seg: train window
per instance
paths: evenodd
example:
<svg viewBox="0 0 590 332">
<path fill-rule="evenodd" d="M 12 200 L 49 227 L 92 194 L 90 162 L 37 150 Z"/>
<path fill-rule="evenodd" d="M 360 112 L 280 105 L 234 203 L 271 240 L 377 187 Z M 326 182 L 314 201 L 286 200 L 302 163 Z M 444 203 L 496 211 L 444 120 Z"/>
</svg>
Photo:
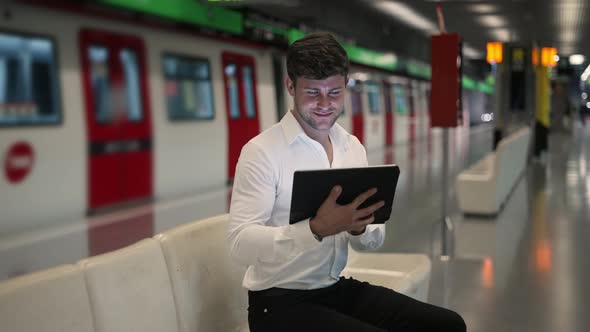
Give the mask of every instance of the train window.
<svg viewBox="0 0 590 332">
<path fill-rule="evenodd" d="M 210 71 L 210 66 L 208 60 L 165 54 L 163 60 L 163 68 L 165 79 L 165 92 L 167 101 L 168 115 L 169 119 L 174 120 L 201 120 L 214 118 L 213 92 Z"/>
<path fill-rule="evenodd" d="M 370 113 L 376 114 L 380 113 L 380 105 L 379 98 L 380 100 L 379 85 L 376 83 L 371 81 L 367 81 L 369 82 L 366 82 L 366 88 L 368 96 L 369 108 Z"/>
<path fill-rule="evenodd" d="M 96 121 L 100 123 L 105 123 L 113 120 L 111 88 L 111 80 L 109 76 L 109 68 L 108 64 L 109 56 L 109 51 L 106 47 L 94 45 L 88 48 L 88 57 L 90 61 L 90 71 L 94 101 Z"/>
<path fill-rule="evenodd" d="M 59 91 L 58 72 L 55 54 L 55 47 L 53 41 L 47 38 L 39 37 L 24 36 L 11 33 L 0 32 L 0 125 L 7 126 L 56 124 L 61 122 L 61 114 L 59 98 Z"/>
<path fill-rule="evenodd" d="M 230 117 L 233 119 L 239 119 L 240 117 L 239 92 L 238 88 L 237 69 L 237 65 L 229 63 L 225 68 L 224 71 L 227 81 L 227 86 L 229 99 Z"/>
<path fill-rule="evenodd" d="M 125 103 L 123 109 L 127 109 L 127 115 L 130 122 L 139 122 L 143 119 L 142 102 L 140 90 L 139 67 L 136 52 L 130 49 L 122 49 L 119 55 L 122 66 L 123 74 L 125 85 L 125 97 L 122 102 Z"/>
<path fill-rule="evenodd" d="M 396 107 L 396 112 L 400 114 L 407 114 L 408 112 L 407 107 L 404 90 L 402 86 L 400 85 L 395 85 L 394 88 L 395 103 Z"/>
<path fill-rule="evenodd" d="M 242 72 L 243 81 L 245 93 L 246 105 L 246 112 L 248 118 L 254 118 L 256 115 L 255 103 L 254 98 L 253 80 L 252 73 L 252 68 L 248 66 L 244 66 Z"/>
</svg>

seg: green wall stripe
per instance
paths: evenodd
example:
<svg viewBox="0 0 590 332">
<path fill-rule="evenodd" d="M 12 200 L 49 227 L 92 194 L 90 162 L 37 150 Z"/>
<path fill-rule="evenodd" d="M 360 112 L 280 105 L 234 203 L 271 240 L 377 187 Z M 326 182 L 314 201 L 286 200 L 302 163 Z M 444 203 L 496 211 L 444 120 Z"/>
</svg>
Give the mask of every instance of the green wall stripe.
<svg viewBox="0 0 590 332">
<path fill-rule="evenodd" d="M 100 3 L 138 11 L 151 14 L 157 16 L 168 18 L 176 21 L 188 23 L 216 29 L 237 34 L 243 34 L 243 18 L 241 13 L 230 10 L 214 5 L 204 5 L 195 0 L 99 0 Z"/>
</svg>

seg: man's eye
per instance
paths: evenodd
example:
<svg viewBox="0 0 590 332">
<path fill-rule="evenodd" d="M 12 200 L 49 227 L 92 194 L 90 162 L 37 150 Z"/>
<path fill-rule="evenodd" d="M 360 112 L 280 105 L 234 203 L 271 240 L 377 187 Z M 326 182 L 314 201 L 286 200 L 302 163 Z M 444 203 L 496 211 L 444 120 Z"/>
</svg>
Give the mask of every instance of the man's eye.
<svg viewBox="0 0 590 332">
<path fill-rule="evenodd" d="M 312 96 L 317 96 L 318 94 L 318 92 L 316 91 L 309 91 L 308 90 L 307 95 Z"/>
<path fill-rule="evenodd" d="M 340 95 L 341 91 L 333 91 L 329 93 L 331 96 L 336 96 Z"/>
</svg>

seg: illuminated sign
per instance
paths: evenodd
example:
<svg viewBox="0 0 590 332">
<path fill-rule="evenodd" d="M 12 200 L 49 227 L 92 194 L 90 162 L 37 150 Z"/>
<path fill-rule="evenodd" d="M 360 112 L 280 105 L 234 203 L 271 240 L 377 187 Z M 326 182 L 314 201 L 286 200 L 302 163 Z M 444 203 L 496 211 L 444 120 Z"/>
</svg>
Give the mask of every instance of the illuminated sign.
<svg viewBox="0 0 590 332">
<path fill-rule="evenodd" d="M 498 64 L 502 63 L 503 59 L 503 47 L 502 43 L 498 42 L 488 42 L 487 45 L 487 54 L 486 59 L 488 63 L 493 64 L 493 63 Z"/>
<path fill-rule="evenodd" d="M 555 48 L 544 47 L 541 51 L 541 62 L 542 66 L 547 67 L 555 67 L 557 64 L 556 57 L 557 53 L 557 49 Z"/>
</svg>

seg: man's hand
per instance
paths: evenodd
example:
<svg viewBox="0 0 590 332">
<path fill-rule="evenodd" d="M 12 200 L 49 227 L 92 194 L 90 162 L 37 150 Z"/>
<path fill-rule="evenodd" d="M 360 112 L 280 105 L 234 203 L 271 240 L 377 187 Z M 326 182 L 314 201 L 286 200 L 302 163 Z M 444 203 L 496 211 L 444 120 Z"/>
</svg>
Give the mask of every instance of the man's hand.
<svg viewBox="0 0 590 332">
<path fill-rule="evenodd" d="M 360 235 L 364 233 L 366 229 L 366 225 L 361 225 L 363 226 L 356 227 L 352 229 L 351 229 L 347 231 L 352 235 L 356 236 Z"/>
<path fill-rule="evenodd" d="M 345 205 L 341 205 L 336 202 L 342 191 L 341 186 L 335 186 L 331 191 L 329 195 L 319 208 L 315 217 L 310 220 L 310 227 L 312 232 L 319 236 L 324 237 L 336 234 L 344 231 L 351 232 L 351 234 L 360 234 L 364 231 L 366 226 L 370 224 L 374 221 L 373 213 L 384 205 L 384 201 L 380 201 L 368 207 L 359 210 L 358 207 L 377 192 L 377 189 L 373 188 L 359 195 L 349 204 Z"/>
</svg>

